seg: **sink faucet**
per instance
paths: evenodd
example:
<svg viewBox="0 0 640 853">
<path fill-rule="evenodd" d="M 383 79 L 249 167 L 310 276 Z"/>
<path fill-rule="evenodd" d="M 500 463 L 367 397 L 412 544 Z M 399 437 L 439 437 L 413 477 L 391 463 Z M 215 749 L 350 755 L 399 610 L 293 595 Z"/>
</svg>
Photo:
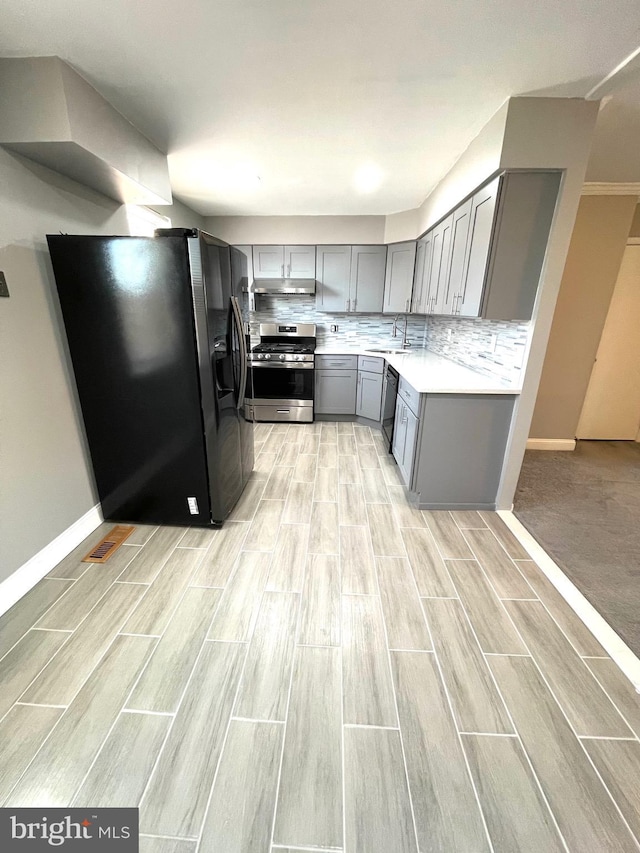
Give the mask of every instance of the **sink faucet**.
<svg viewBox="0 0 640 853">
<path fill-rule="evenodd" d="M 404 313 L 404 328 L 403 333 L 402 348 L 405 349 L 411 347 L 411 344 L 408 340 L 407 335 L 408 313 Z M 397 314 L 394 316 L 392 334 L 393 338 L 397 337 L 398 329 L 398 325 L 401 315 L 402 314 Z"/>
</svg>

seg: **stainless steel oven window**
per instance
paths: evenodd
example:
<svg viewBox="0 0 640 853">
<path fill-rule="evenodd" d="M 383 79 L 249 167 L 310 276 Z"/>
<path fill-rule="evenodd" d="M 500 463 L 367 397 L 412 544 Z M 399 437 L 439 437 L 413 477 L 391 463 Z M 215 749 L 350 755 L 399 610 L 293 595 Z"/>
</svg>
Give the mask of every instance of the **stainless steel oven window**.
<svg viewBox="0 0 640 853">
<path fill-rule="evenodd" d="M 255 366 L 252 369 L 253 399 L 284 400 L 313 400 L 314 392 L 314 370 L 302 365 L 286 365 Z"/>
</svg>

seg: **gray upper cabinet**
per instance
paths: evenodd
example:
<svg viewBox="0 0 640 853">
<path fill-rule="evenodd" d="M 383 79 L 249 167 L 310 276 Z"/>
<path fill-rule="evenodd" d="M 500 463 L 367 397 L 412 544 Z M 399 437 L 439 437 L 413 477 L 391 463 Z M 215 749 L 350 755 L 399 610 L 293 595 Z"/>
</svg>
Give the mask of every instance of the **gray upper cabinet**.
<svg viewBox="0 0 640 853">
<path fill-rule="evenodd" d="M 464 316 L 476 317 L 480 315 L 487 265 L 493 230 L 494 218 L 500 179 L 498 178 L 476 193 L 467 205 L 471 204 L 468 229 L 468 246 L 464 273 L 459 280 L 454 313 Z"/>
<path fill-rule="evenodd" d="M 429 293 L 433 256 L 433 232 L 430 232 L 418 241 L 414 278 L 414 283 L 411 309 L 413 313 L 421 314 L 425 314 L 429 313 Z"/>
<path fill-rule="evenodd" d="M 348 310 L 369 313 L 381 313 L 383 309 L 383 303 L 387 250 L 386 245 L 362 245 L 351 247 L 350 304 Z"/>
<path fill-rule="evenodd" d="M 433 258 L 429 282 L 428 309 L 429 313 L 440 314 L 444 312 L 446 289 L 449 267 L 453 219 L 453 215 L 451 215 L 433 229 Z"/>
<path fill-rule="evenodd" d="M 284 246 L 268 245 L 253 245 L 253 273 L 255 278 L 280 278 L 284 277 Z"/>
<path fill-rule="evenodd" d="M 316 275 L 316 246 L 293 245 L 291 246 L 284 246 L 284 274 L 286 278 L 303 279 L 315 279 Z"/>
<path fill-rule="evenodd" d="M 383 310 L 384 313 L 394 313 L 408 312 L 410 308 L 416 258 L 416 241 L 409 241 L 389 245 L 387 252 Z"/>
<path fill-rule="evenodd" d="M 240 245 L 234 247 L 245 256 L 247 264 L 247 276 L 246 281 L 244 280 L 237 282 L 237 286 L 243 291 L 247 291 L 254 278 L 253 269 L 253 254 L 251 245 Z"/>
<path fill-rule="evenodd" d="M 467 257 L 468 238 L 472 207 L 472 200 L 470 199 L 455 210 L 452 216 L 451 246 L 448 273 L 447 275 L 441 314 L 457 314 L 458 305 L 461 299 L 462 285 Z"/>
<path fill-rule="evenodd" d="M 350 307 L 349 289 L 351 264 L 351 246 L 339 245 L 318 245 L 316 249 L 316 306 L 318 310 L 330 312 L 340 312 L 349 311 Z"/>
<path fill-rule="evenodd" d="M 557 171 L 542 172 L 513 172 L 505 174 L 501 180 L 491 245 L 485 290 L 483 296 L 481 317 L 499 320 L 528 320 L 532 317 L 561 181 L 561 173 Z"/>
</svg>

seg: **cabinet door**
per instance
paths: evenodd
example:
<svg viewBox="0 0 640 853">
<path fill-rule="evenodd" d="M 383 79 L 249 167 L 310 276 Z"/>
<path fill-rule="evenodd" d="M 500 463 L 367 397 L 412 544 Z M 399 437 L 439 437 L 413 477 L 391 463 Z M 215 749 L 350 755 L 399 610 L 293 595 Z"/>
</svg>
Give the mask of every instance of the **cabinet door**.
<svg viewBox="0 0 640 853">
<path fill-rule="evenodd" d="M 316 247 L 316 309 L 320 311 L 337 312 L 349 311 L 350 307 L 349 285 L 350 279 L 351 255 L 351 246 L 337 245 L 322 245 Z"/>
<path fill-rule="evenodd" d="M 402 466 L 401 470 L 405 484 L 410 489 L 412 485 L 412 476 L 414 459 L 418 432 L 419 420 L 408 407 L 406 407 L 405 418 L 406 418 L 405 429 L 405 440 Z"/>
<path fill-rule="evenodd" d="M 316 276 L 316 246 L 301 246 L 284 246 L 284 256 L 285 276 L 288 278 L 305 279 L 314 279 Z"/>
<path fill-rule="evenodd" d="M 445 306 L 446 287 L 449 270 L 453 217 L 453 213 L 434 229 L 434 253 L 430 283 L 430 313 L 443 314 Z"/>
<path fill-rule="evenodd" d="M 442 313 L 447 314 L 456 314 L 463 290 L 463 281 L 467 256 L 467 251 L 472 199 L 470 199 L 453 212 L 450 259 Z"/>
<path fill-rule="evenodd" d="M 388 313 L 408 312 L 410 308 L 416 257 L 416 241 L 388 245 L 386 265 L 383 312 Z"/>
<path fill-rule="evenodd" d="M 471 204 L 467 258 L 456 313 L 462 316 L 476 317 L 480 315 L 485 279 L 493 229 L 495 209 L 500 178 L 497 178 L 472 197 Z"/>
<path fill-rule="evenodd" d="M 406 434 L 406 423 L 405 414 L 407 407 L 401 399 L 397 397 L 396 404 L 392 444 L 392 453 L 401 471 L 404 458 L 404 453 Z"/>
<path fill-rule="evenodd" d="M 433 268 L 434 237 L 433 232 L 429 232 L 424 238 L 424 257 L 422 273 L 422 281 L 420 291 L 420 299 L 416 313 L 425 314 L 430 313 L 430 295 L 431 279 Z"/>
<path fill-rule="evenodd" d="M 381 313 L 383 309 L 383 299 L 387 250 L 386 246 L 367 245 L 363 246 L 352 246 L 350 288 L 351 311 L 371 313 Z"/>
<path fill-rule="evenodd" d="M 356 397 L 357 370 L 315 370 L 314 410 L 318 414 L 340 414 L 355 415 Z"/>
<path fill-rule="evenodd" d="M 411 305 L 411 313 L 422 313 L 421 308 L 423 297 L 424 271 L 426 242 L 428 235 L 417 242 L 416 257 L 414 271 L 414 276 Z"/>
<path fill-rule="evenodd" d="M 360 371 L 358 374 L 358 382 L 356 404 L 356 414 L 374 421 L 379 422 L 381 418 L 381 408 L 383 377 L 382 374 Z"/>
<path fill-rule="evenodd" d="M 284 246 L 259 246 L 253 245 L 253 273 L 255 278 L 280 278 L 284 277 Z"/>
</svg>

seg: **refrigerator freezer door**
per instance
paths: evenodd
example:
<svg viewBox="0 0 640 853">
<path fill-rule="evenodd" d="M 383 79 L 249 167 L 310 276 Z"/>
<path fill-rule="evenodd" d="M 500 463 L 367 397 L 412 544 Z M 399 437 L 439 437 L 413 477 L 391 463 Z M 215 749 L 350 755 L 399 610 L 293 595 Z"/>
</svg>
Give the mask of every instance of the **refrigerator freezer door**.
<svg viewBox="0 0 640 853">
<path fill-rule="evenodd" d="M 105 520 L 184 525 L 210 523 L 210 508 L 202 425 L 187 252 L 184 239 L 170 236 L 166 239 L 51 235 L 48 241 L 97 487 Z"/>
</svg>

